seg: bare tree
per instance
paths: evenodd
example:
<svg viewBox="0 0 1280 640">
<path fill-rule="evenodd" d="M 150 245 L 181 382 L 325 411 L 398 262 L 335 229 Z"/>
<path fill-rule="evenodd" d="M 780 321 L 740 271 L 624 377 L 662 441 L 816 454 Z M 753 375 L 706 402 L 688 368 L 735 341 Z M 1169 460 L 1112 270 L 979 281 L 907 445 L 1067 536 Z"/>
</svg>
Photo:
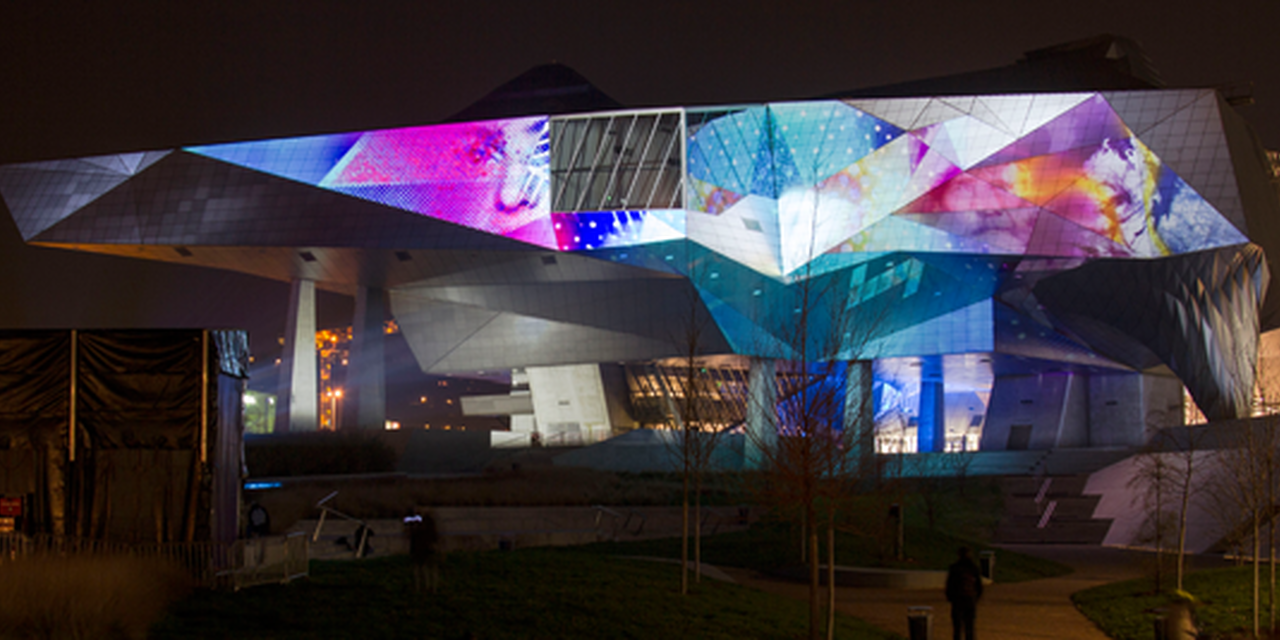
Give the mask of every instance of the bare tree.
<svg viewBox="0 0 1280 640">
<path fill-rule="evenodd" d="M 667 440 L 673 455 L 678 461 L 682 482 L 681 595 L 687 595 L 689 588 L 689 571 L 692 563 L 695 583 L 701 580 L 702 498 L 706 476 L 711 470 L 713 458 L 727 427 L 740 420 L 734 400 L 722 394 L 716 370 L 706 366 L 703 354 L 710 322 L 699 301 L 695 290 L 691 288 L 688 295 L 687 312 L 682 334 L 672 339 L 681 353 L 677 364 L 659 362 L 649 366 L 643 374 L 649 379 L 645 384 L 662 396 L 661 421 L 678 436 L 674 441 Z M 690 545 L 692 537 L 693 560 L 690 564 Z M 691 273 L 697 274 L 697 265 L 690 265 Z"/>
<path fill-rule="evenodd" d="M 1175 516 L 1168 512 L 1170 498 L 1179 484 L 1176 477 L 1176 470 L 1168 457 L 1159 450 L 1158 443 L 1153 440 L 1136 458 L 1136 471 L 1128 483 L 1129 488 L 1139 491 L 1145 516 L 1139 535 L 1141 542 L 1151 542 L 1155 552 L 1155 587 L 1157 592 L 1163 591 L 1164 554 Z"/>
<path fill-rule="evenodd" d="M 725 404 L 718 394 L 713 377 L 694 354 L 695 343 L 690 341 L 690 350 L 682 365 L 683 375 L 679 380 L 678 411 L 673 414 L 673 421 L 679 433 L 678 450 L 681 465 L 682 491 L 682 594 L 688 594 L 688 584 L 690 540 L 692 536 L 694 582 L 701 582 L 702 501 L 705 480 L 712 468 L 715 452 L 721 441 L 727 424 Z M 691 494 L 693 502 L 690 514 L 690 498 Z"/>
<path fill-rule="evenodd" d="M 834 631 L 835 534 L 850 498 L 857 494 L 859 482 L 875 473 L 873 425 L 871 418 L 870 363 L 859 357 L 874 335 L 882 309 L 875 312 L 839 305 L 818 306 L 813 301 L 829 293 L 817 283 L 806 281 L 798 284 L 794 338 L 797 358 L 782 365 L 779 377 L 778 406 L 764 413 L 773 419 L 777 438 L 758 442 L 764 457 L 761 499 L 794 519 L 802 533 L 802 552 L 809 571 L 810 633 L 816 639 L 821 628 L 820 571 L 823 557 L 820 539 L 825 536 L 827 573 L 826 626 L 829 637 Z M 812 317 L 825 311 L 835 317 Z"/>
<path fill-rule="evenodd" d="M 1191 427 L 1184 430 L 1186 441 L 1179 442 L 1175 441 L 1176 452 L 1173 462 L 1174 480 L 1177 485 L 1178 512 L 1177 539 L 1176 589 L 1182 591 L 1184 587 L 1188 514 L 1201 486 L 1196 475 L 1200 469 L 1200 461 L 1203 457 L 1202 442 L 1207 430 Z M 1161 436 L 1168 440 L 1174 440 L 1167 435 L 1171 431 L 1163 431 Z"/>
<path fill-rule="evenodd" d="M 1273 528 L 1276 510 L 1273 504 L 1277 440 L 1273 419 L 1241 422 L 1228 447 L 1218 450 L 1218 471 L 1211 486 L 1219 516 L 1227 530 L 1226 539 L 1238 544 L 1248 541 L 1253 571 L 1252 587 L 1253 593 L 1253 631 L 1256 638 L 1260 630 L 1261 592 L 1261 542 L 1263 525 Z"/>
<path fill-rule="evenodd" d="M 1156 553 L 1155 579 L 1157 590 L 1164 590 L 1165 555 L 1173 554 L 1174 559 L 1175 589 L 1182 590 L 1184 585 L 1188 520 L 1191 507 L 1197 503 L 1203 484 L 1200 477 L 1202 464 L 1208 454 L 1203 447 L 1207 429 L 1178 426 L 1181 419 L 1177 412 L 1157 412 L 1147 416 L 1148 439 L 1143 451 L 1136 456 L 1136 472 L 1129 482 L 1129 487 L 1138 491 L 1142 498 L 1145 517 L 1138 541 L 1151 543 Z"/>
<path fill-rule="evenodd" d="M 850 206 L 849 193 L 829 181 L 835 167 L 847 166 L 851 145 L 832 142 L 845 127 L 838 126 L 837 111 L 806 105 L 786 106 L 794 127 L 821 136 L 789 138 L 787 123 L 779 123 L 772 105 L 744 118 L 723 119 L 726 136 L 752 140 L 752 156 L 726 165 L 723 171 L 735 173 L 734 183 L 751 185 L 751 192 L 774 200 L 776 233 L 768 239 L 777 272 L 762 276 L 755 311 L 741 309 L 766 337 L 750 351 L 772 363 L 753 370 L 753 380 L 769 390 L 752 399 L 751 413 L 771 423 L 758 432 L 755 420 L 747 431 L 752 451 L 761 451 L 762 497 L 778 515 L 790 516 L 802 532 L 802 551 L 809 570 L 811 638 L 818 639 L 822 620 L 819 596 L 820 532 L 826 529 L 828 580 L 833 586 L 834 534 L 845 501 L 873 458 L 871 414 L 869 346 L 895 296 L 881 295 L 909 278 L 886 257 L 867 255 L 890 269 L 886 274 L 868 279 L 865 289 L 851 284 L 852 272 L 814 264 L 859 227 L 871 223 L 870 214 Z M 706 141 L 725 156 L 724 139 L 718 129 L 708 129 Z M 859 392 L 846 395 L 844 381 L 851 367 L 858 375 Z M 827 633 L 833 632 L 833 592 L 828 593 Z M 761 220 L 753 219 L 742 223 L 760 232 Z M 925 266 L 917 262 L 913 281 L 917 284 Z M 880 131 L 878 126 L 859 137 L 869 141 Z M 772 368 L 777 363 L 777 377 L 762 373 Z M 806 140 L 803 153 L 798 152 L 797 140 Z"/>
</svg>

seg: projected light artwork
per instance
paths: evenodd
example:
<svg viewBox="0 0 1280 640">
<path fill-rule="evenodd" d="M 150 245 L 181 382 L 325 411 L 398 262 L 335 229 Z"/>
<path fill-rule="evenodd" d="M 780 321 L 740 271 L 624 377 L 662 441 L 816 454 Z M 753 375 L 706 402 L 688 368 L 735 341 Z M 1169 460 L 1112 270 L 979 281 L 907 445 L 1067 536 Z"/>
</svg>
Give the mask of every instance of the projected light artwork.
<svg viewBox="0 0 1280 640">
<path fill-rule="evenodd" d="M 445 125 L 193 147 L 187 151 L 333 191 L 545 247 L 555 247 L 549 222 L 547 118 L 525 118 L 512 120 Z"/>
<path fill-rule="evenodd" d="M 231 269 L 282 280 L 310 277 L 347 293 L 358 284 L 384 288 L 423 369 L 451 371 L 669 357 L 681 305 L 694 297 L 713 325 L 716 350 L 786 360 L 879 360 L 891 364 L 875 387 L 882 414 L 907 425 L 919 393 L 902 364 L 938 357 L 950 380 L 981 362 L 987 376 L 945 396 L 958 407 L 948 423 L 980 422 L 1001 372 L 1142 372 L 1163 364 L 1185 384 L 1207 415 L 1241 416 L 1252 386 L 1259 306 L 1269 278 L 1261 248 L 1252 242 L 1216 95 L 1211 89 L 831 100 L 697 109 L 674 108 L 485 121 L 223 144 L 0 167 L 0 191 L 27 242 Z M 274 261 L 237 250 L 281 249 Z M 807 330 L 795 330 L 803 311 Z"/>
<path fill-rule="evenodd" d="M 897 124 L 840 101 L 757 106 L 710 120 L 689 134 L 690 215 L 716 219 L 689 223 L 691 238 L 767 275 L 791 277 L 823 254 L 901 251 L 1051 257 L 1158 257 L 1243 243 L 1247 239 L 1146 147 L 1099 94 L 1053 95 L 1055 109 L 1034 111 L 1030 102 L 996 96 L 956 100 L 974 105 L 968 114 L 956 108 L 927 118 L 917 110 L 901 110 L 904 101 L 883 100 L 865 109 L 908 116 Z M 765 240 L 754 245 L 732 241 L 732 234 L 746 219 L 756 222 Z"/>
</svg>

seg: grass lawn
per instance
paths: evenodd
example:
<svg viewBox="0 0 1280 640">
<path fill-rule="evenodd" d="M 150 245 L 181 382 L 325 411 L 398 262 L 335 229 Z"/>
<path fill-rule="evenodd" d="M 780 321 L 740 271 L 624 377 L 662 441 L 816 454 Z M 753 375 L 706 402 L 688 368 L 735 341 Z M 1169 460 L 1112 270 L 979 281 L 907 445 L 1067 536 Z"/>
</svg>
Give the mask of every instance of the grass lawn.
<svg viewBox="0 0 1280 640">
<path fill-rule="evenodd" d="M 679 597 L 679 566 L 618 558 L 574 549 L 532 549 L 512 551 L 449 554 L 443 572 L 443 585 L 438 595 L 413 593 L 411 567 L 406 556 L 360 561 L 312 562 L 312 578 L 291 584 L 258 587 L 235 593 L 202 591 L 170 608 L 168 615 L 152 628 L 152 638 L 603 638 L 795 638 L 807 635 L 806 603 L 782 599 L 736 585 L 705 580 L 686 598 Z M 898 637 L 854 619 L 839 616 L 838 638 L 891 638 Z"/>
<path fill-rule="evenodd" d="M 904 561 L 883 557 L 879 544 L 872 538 L 843 533 L 837 535 L 836 561 L 838 565 L 944 570 L 956 559 L 956 548 L 965 544 L 976 552 L 989 548 L 984 545 L 920 527 L 910 526 L 906 528 Z M 799 539 L 784 525 L 757 525 L 746 531 L 722 534 L 704 538 L 702 544 L 702 561 L 714 565 L 748 568 L 767 573 L 784 567 L 801 565 Z M 996 550 L 996 581 L 1004 583 L 1022 581 L 1068 574 L 1071 568 L 1051 561 L 1004 550 Z M 678 537 L 643 541 L 586 545 L 584 549 L 607 554 L 652 556 L 679 558 L 681 541 Z"/>
<path fill-rule="evenodd" d="M 1072 598 L 1082 612 L 1111 637 L 1119 640 L 1136 639 L 1146 640 L 1152 636 L 1153 609 L 1169 604 L 1174 599 L 1169 593 L 1155 593 L 1153 580 L 1142 579 L 1104 585 L 1076 593 Z M 1209 633 L 1213 637 L 1233 637 L 1234 633 L 1252 628 L 1252 567 L 1203 570 L 1186 575 L 1183 587 L 1201 602 L 1195 609 L 1195 618 L 1200 631 Z M 1262 573 L 1262 604 L 1261 625 L 1267 627 L 1267 572 L 1264 566 Z M 1243 633 L 1238 637 L 1249 637 L 1251 633 Z"/>
<path fill-rule="evenodd" d="M 172 606 L 151 633 L 157 638 L 654 638 L 793 638 L 807 635 L 807 603 L 779 598 L 735 585 L 704 580 L 687 599 L 679 597 L 679 566 L 623 558 L 618 556 L 680 557 L 679 538 L 621 543 L 601 543 L 582 547 L 450 554 L 445 567 L 445 586 L 438 595 L 419 595 L 412 592 L 411 568 L 405 556 L 363 561 L 312 562 L 311 578 L 293 584 L 257 587 L 238 593 L 201 592 Z M 979 551 L 1001 510 L 997 483 L 972 478 L 966 486 L 934 479 L 891 483 L 889 490 L 870 493 L 848 515 L 859 532 L 838 535 L 837 564 L 943 570 L 954 560 L 956 546 L 967 545 Z M 540 474 L 494 475 L 451 484 L 458 494 L 446 500 L 440 492 L 418 494 L 429 488 L 393 480 L 392 486 L 344 487 L 341 496 L 370 510 L 366 515 L 397 513 L 426 504 L 486 504 L 471 499 L 527 493 L 532 505 L 551 486 L 562 499 L 549 504 L 573 504 L 606 496 L 619 504 L 670 504 L 679 500 L 679 485 L 670 474 L 639 478 L 582 475 L 572 470 Z M 787 524 L 764 523 L 745 531 L 703 538 L 704 562 L 767 571 L 801 564 L 799 538 Z M 1066 574 L 1070 569 L 1054 562 L 997 550 L 996 577 L 1002 583 Z M 334 487 L 304 484 L 271 495 L 283 501 L 267 508 L 283 516 L 290 504 L 299 515 Z M 887 552 L 887 506 L 893 502 L 905 505 L 905 560 L 893 560 Z M 889 638 L 894 636 L 854 619 L 839 617 L 840 638 Z M 733 484 L 741 479 L 723 478 L 712 502 L 739 504 L 752 493 Z"/>
</svg>

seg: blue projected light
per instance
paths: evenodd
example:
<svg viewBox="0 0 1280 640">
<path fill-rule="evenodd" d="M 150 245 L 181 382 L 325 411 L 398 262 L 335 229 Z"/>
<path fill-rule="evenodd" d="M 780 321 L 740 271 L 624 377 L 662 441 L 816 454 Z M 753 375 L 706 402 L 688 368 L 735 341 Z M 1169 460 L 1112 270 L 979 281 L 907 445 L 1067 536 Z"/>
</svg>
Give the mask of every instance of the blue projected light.
<svg viewBox="0 0 1280 640">
<path fill-rule="evenodd" d="M 183 260 L 226 266 L 190 247 L 232 245 L 269 236 L 271 246 L 326 246 L 344 232 L 307 236 L 313 228 L 352 230 L 343 247 L 396 250 L 439 229 L 457 233 L 448 250 L 477 252 L 459 267 L 483 283 L 495 258 L 481 232 L 519 242 L 494 242 L 512 251 L 574 252 L 581 255 L 547 282 L 564 296 L 542 305 L 516 306 L 499 296 L 442 294 L 418 307 L 425 328 L 469 301 L 465 317 L 521 318 L 479 333 L 455 326 L 457 344 L 420 339 L 453 367 L 471 358 L 507 358 L 496 345 L 516 343 L 523 318 L 599 332 L 601 345 L 575 345 L 573 358 L 614 360 L 617 353 L 647 357 L 662 350 L 665 292 L 693 288 L 735 354 L 794 359 L 897 358 L 987 353 L 1018 359 L 1018 366 L 1148 369 L 1157 353 L 1201 402 L 1226 417 L 1247 400 L 1253 374 L 1248 360 L 1270 271 L 1244 231 L 1250 227 L 1234 173 L 1237 163 L 1223 133 L 1219 99 L 1211 90 L 1095 92 L 829 100 L 664 112 L 648 136 L 625 134 L 646 114 L 575 114 L 562 121 L 544 116 L 200 146 L 166 152 L 0 166 L 0 189 L 26 241 L 173 260 L 175 253 L 146 245 L 178 246 Z M 578 283 L 614 277 L 622 301 L 635 280 L 656 300 L 652 309 L 600 311 Z M 216 163 L 234 165 L 328 192 L 325 219 L 311 218 L 305 191 Z M 668 208 L 553 212 L 552 195 L 602 208 L 614 203 L 660 202 Z M 389 287 L 442 288 L 418 271 L 400 269 Z M 245 189 L 211 193 L 208 175 L 225 175 Z M 380 215 L 345 218 L 344 196 L 363 200 L 359 209 Z M 434 254 L 442 274 L 457 255 Z M 808 313 L 807 331 L 797 331 L 796 308 Z M 583 152 L 588 137 L 599 135 L 601 147 Z M 1140 310 L 1119 307 L 1138 298 L 1146 301 Z M 591 126 L 555 129 L 571 119 Z M 421 223 L 419 215 L 461 227 Z M 631 200 L 628 193 L 664 194 Z"/>
</svg>

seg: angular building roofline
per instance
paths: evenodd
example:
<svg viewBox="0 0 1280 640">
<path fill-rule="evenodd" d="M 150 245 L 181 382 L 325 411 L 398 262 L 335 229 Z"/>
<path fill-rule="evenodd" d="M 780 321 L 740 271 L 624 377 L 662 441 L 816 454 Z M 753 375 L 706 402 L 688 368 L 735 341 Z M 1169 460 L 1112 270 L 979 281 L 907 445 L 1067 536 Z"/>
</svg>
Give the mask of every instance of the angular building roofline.
<svg viewBox="0 0 1280 640">
<path fill-rule="evenodd" d="M 1086 90 L 1131 90 L 1164 88 L 1165 83 L 1139 43 L 1129 38 L 1104 34 L 1095 37 L 1073 41 L 1025 52 L 1022 58 L 1013 64 L 990 69 L 837 92 L 822 97 L 831 98 L 872 97 L 900 97 L 916 95 L 961 95 L 1007 93 L 1027 93 Z"/>
<path fill-rule="evenodd" d="M 445 122 L 458 122 L 516 117 L 535 114 L 554 115 L 592 111 L 620 110 L 624 105 L 600 90 L 577 71 L 565 65 L 553 62 L 532 68 L 496 88 L 474 103 L 446 119 Z"/>
</svg>

